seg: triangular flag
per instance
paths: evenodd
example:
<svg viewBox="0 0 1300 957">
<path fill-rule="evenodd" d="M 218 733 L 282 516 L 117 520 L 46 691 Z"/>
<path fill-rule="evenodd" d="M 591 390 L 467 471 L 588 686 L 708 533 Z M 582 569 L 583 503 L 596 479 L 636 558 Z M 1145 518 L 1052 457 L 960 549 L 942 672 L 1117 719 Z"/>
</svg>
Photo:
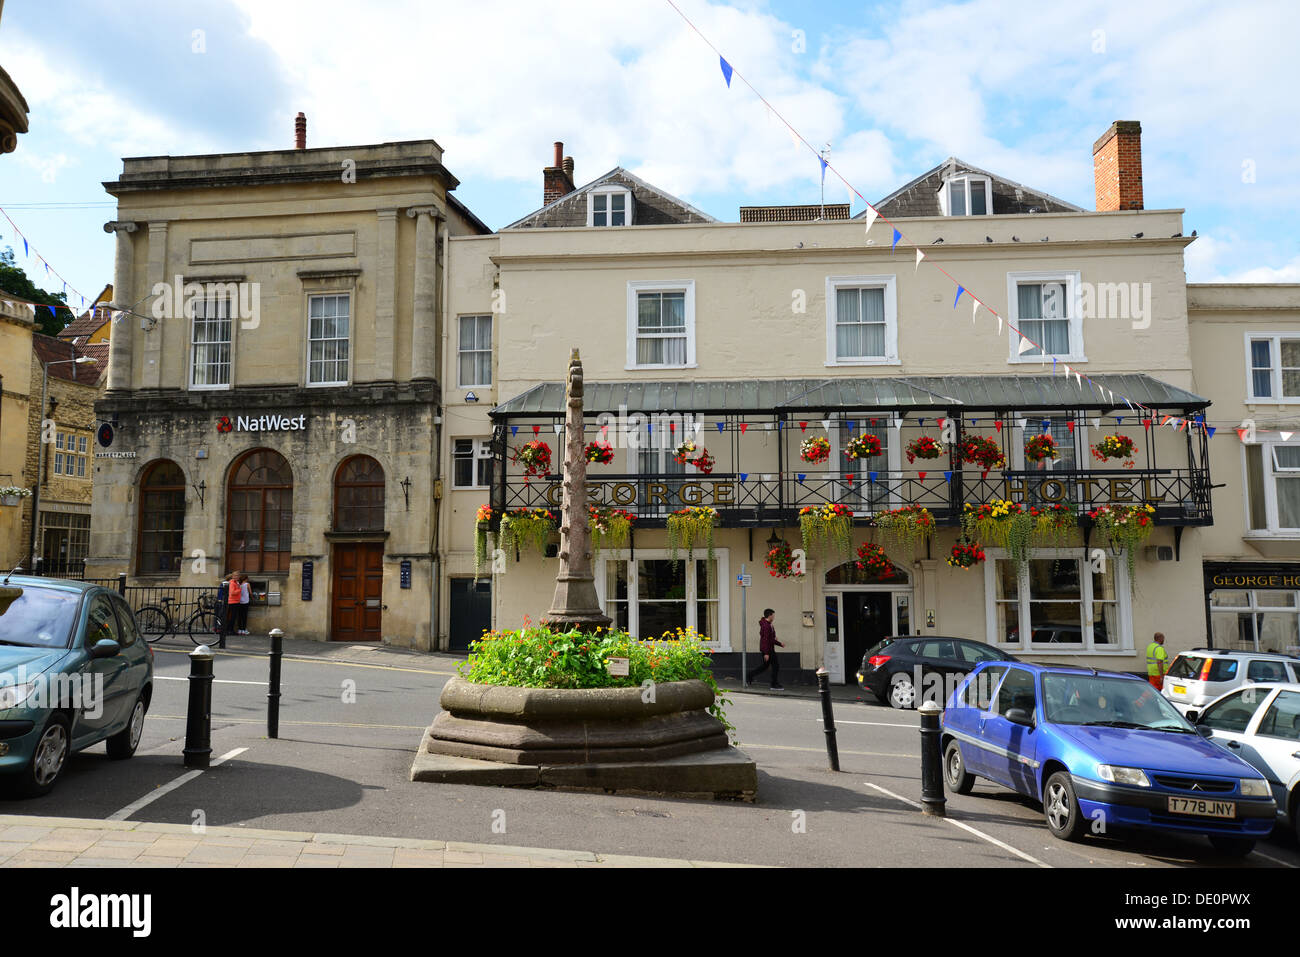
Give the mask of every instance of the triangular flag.
<svg viewBox="0 0 1300 957">
<path fill-rule="evenodd" d="M 847 429 L 851 431 L 856 428 L 856 423 L 853 421 L 848 421 L 846 424 Z"/>
<path fill-rule="evenodd" d="M 724 431 L 724 422 L 716 422 L 715 425 L 720 434 Z"/>
<path fill-rule="evenodd" d="M 824 429 L 829 433 L 831 426 L 831 419 L 822 419 L 821 423 Z"/>
<path fill-rule="evenodd" d="M 869 480 L 873 483 L 877 481 L 878 472 L 872 471 L 869 474 Z M 850 481 L 852 480 L 850 476 Z"/>
<path fill-rule="evenodd" d="M 1076 379 L 1076 383 L 1079 388 L 1082 389 L 1082 383 L 1081 374 L 1077 370 L 1073 373 Z"/>
<path fill-rule="evenodd" d="M 806 477 L 806 473 L 797 473 L 797 481 L 801 484 L 803 483 Z"/>
<path fill-rule="evenodd" d="M 748 473 L 740 473 L 740 480 L 743 484 L 747 479 Z"/>
<path fill-rule="evenodd" d="M 563 428 L 562 424 L 557 423 L 553 425 L 553 429 L 556 435 L 560 434 Z"/>
<path fill-rule="evenodd" d="M 936 422 L 937 425 L 941 430 L 944 426 L 946 421 L 946 417 L 937 417 Z"/>
<path fill-rule="evenodd" d="M 921 263 L 925 256 L 924 252 L 920 248 L 916 248 L 916 260 L 914 270 L 915 273 L 919 268 L 920 263 Z"/>
<path fill-rule="evenodd" d="M 1152 425 L 1152 421 L 1150 418 L 1142 419 L 1142 423 L 1145 429 L 1150 429 Z"/>
<path fill-rule="evenodd" d="M 1041 425 L 1043 433 L 1048 433 L 1050 428 L 1050 419 L 1041 419 Z"/>
<path fill-rule="evenodd" d="M 511 429 L 512 437 L 517 436 L 519 426 L 513 425 L 512 424 Z"/>
<path fill-rule="evenodd" d="M 1069 433 L 1073 434 L 1076 426 L 1076 422 L 1072 420 L 1067 421 L 1067 429 Z"/>
<path fill-rule="evenodd" d="M 973 300 L 972 313 L 972 323 L 975 324 L 980 304 L 978 300 Z"/>
<path fill-rule="evenodd" d="M 998 326 L 998 334 L 1002 333 L 1002 329 L 1003 323 L 1002 318 L 999 313 L 997 316 Z"/>
<path fill-rule="evenodd" d="M 1016 420 L 1017 427 L 1023 430 L 1027 425 L 1027 418 L 1021 418 Z"/>
<path fill-rule="evenodd" d="M 1217 429 L 1216 427 L 1210 427 L 1206 426 L 1209 437 L 1213 437 L 1214 434 Z"/>
<path fill-rule="evenodd" d="M 1295 432 L 1282 431 L 1278 434 L 1280 434 L 1284 442 L 1285 441 L 1289 441 L 1294 433 Z"/>
<path fill-rule="evenodd" d="M 748 427 L 748 423 L 741 422 L 739 427 L 742 434 L 744 434 Z"/>
<path fill-rule="evenodd" d="M 1119 416 L 1116 416 L 1116 422 L 1117 426 L 1122 426 L 1123 417 Z"/>
<path fill-rule="evenodd" d="M 669 427 L 670 433 L 675 433 L 675 423 L 670 420 Z"/>
<path fill-rule="evenodd" d="M 725 59 L 720 56 L 720 67 L 728 88 L 730 87 L 733 69 L 729 63 Z"/>
<path fill-rule="evenodd" d="M 819 156 L 821 179 L 824 185 L 825 175 L 828 164 L 823 156 Z"/>
<path fill-rule="evenodd" d="M 1003 427 L 1003 422 L 999 419 L 995 420 L 994 424 L 996 431 L 1001 432 Z"/>
<path fill-rule="evenodd" d="M 901 238 L 901 233 L 895 228 L 893 231 L 893 237 L 891 247 L 891 252 L 895 249 L 898 242 Z"/>
<path fill-rule="evenodd" d="M 944 474 L 946 482 L 951 482 L 953 473 L 950 471 L 945 471 Z"/>
<path fill-rule="evenodd" d="M 1100 428 L 1101 419 L 1099 417 L 1092 419 L 1092 425 L 1095 430 Z"/>
<path fill-rule="evenodd" d="M 806 431 L 807 425 L 808 423 L 805 421 L 799 421 L 799 425 L 801 432 Z"/>
<path fill-rule="evenodd" d="M 873 207 L 868 206 L 865 212 L 865 226 L 864 235 L 869 233 L 872 226 L 878 217 L 878 213 Z"/>
<path fill-rule="evenodd" d="M 959 285 L 957 291 L 956 296 L 954 300 L 953 306 L 954 310 L 956 308 L 961 297 L 964 292 L 964 287 Z"/>
<path fill-rule="evenodd" d="M 924 481 L 928 473 L 925 471 L 919 471 L 918 474 L 920 481 Z"/>
<path fill-rule="evenodd" d="M 921 417 L 922 418 L 918 418 L 918 422 L 919 426 L 923 428 L 924 424 L 925 418 Z"/>
<path fill-rule="evenodd" d="M 29 258 L 30 256 L 28 243 L 27 239 L 23 236 L 24 254 L 25 258 Z"/>
<path fill-rule="evenodd" d="M 540 426 L 535 424 L 532 428 L 534 436 L 539 435 L 540 431 Z"/>
<path fill-rule="evenodd" d="M 797 132 L 792 128 L 787 127 L 793 144 L 796 149 L 801 148 L 803 144 Z"/>
<path fill-rule="evenodd" d="M 692 430 L 694 434 L 698 436 L 702 428 L 702 417 L 696 420 L 693 424 Z"/>
<path fill-rule="evenodd" d="M 853 483 L 856 476 L 852 473 L 849 473 L 845 475 L 847 483 Z"/>
<path fill-rule="evenodd" d="M 1034 343 L 1022 334 L 1021 334 L 1021 340 L 1017 351 L 1018 355 L 1022 355 L 1034 347 Z"/>
<path fill-rule="evenodd" d="M 1239 428 L 1234 431 L 1236 431 L 1241 441 L 1244 442 L 1248 430 L 1245 428 Z"/>
<path fill-rule="evenodd" d="M 609 425 L 605 425 L 600 428 L 600 433 L 603 438 L 607 436 Z"/>
<path fill-rule="evenodd" d="M 47 305 L 48 310 L 49 309 L 51 316 L 56 316 L 56 311 L 54 305 Z"/>
</svg>

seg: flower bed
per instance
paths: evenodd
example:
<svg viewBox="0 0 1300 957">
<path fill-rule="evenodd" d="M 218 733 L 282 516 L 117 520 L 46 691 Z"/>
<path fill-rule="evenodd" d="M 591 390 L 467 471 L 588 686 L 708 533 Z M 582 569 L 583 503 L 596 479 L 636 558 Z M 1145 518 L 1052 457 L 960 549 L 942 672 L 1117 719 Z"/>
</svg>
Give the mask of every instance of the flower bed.
<svg viewBox="0 0 1300 957">
<path fill-rule="evenodd" d="M 803 549 L 808 553 L 815 549 L 824 556 L 828 547 L 847 558 L 853 553 L 851 544 L 853 513 L 848 507 L 840 504 L 827 503 L 817 507 L 810 506 L 802 508 L 799 515 Z"/>
</svg>

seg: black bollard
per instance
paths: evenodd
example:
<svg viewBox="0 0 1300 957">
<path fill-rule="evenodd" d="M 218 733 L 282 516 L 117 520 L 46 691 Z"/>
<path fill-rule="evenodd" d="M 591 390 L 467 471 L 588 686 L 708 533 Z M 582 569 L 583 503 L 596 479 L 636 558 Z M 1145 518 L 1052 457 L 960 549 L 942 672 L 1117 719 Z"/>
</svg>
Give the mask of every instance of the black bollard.
<svg viewBox="0 0 1300 957">
<path fill-rule="evenodd" d="M 268 714 L 267 718 L 268 738 L 274 739 L 278 738 L 278 729 L 282 649 L 283 633 L 281 629 L 275 628 L 270 631 L 271 647 L 269 659 L 268 702 Z"/>
<path fill-rule="evenodd" d="M 928 815 L 942 817 L 946 815 L 942 765 L 940 718 L 943 710 L 934 701 L 925 701 L 918 710 L 920 714 L 922 798 L 923 812 Z"/>
<path fill-rule="evenodd" d="M 833 771 L 840 771 L 836 740 L 836 736 L 829 685 L 829 674 L 824 667 L 817 671 L 818 690 L 821 701 L 823 720 L 823 727 L 830 768 Z"/>
<path fill-rule="evenodd" d="M 213 656 L 207 645 L 201 645 L 189 655 L 191 665 L 185 746 L 183 750 L 185 768 L 206 769 L 210 766 L 211 748 L 211 711 L 213 672 Z"/>
</svg>

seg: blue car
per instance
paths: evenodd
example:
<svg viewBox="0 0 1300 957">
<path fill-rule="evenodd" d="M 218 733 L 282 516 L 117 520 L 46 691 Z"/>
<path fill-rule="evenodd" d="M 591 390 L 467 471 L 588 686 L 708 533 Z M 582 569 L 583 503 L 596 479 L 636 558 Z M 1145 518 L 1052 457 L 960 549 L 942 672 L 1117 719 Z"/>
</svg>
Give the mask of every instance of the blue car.
<svg viewBox="0 0 1300 957">
<path fill-rule="evenodd" d="M 105 741 L 110 759 L 131 758 L 139 744 L 153 686 L 153 651 L 139 633 L 131 609 L 117 593 L 94 584 L 12 575 L 0 579 L 0 781 L 28 796 L 44 794 L 55 786 L 71 753 Z"/>
<path fill-rule="evenodd" d="M 1058 838 L 1077 841 L 1087 830 L 1102 834 L 1112 828 L 1135 827 L 1204 835 L 1219 853 L 1244 856 L 1273 827 L 1276 807 L 1267 781 L 1255 768 L 1206 739 L 1148 682 L 1130 675 L 1073 667 L 1004 663 L 981 663 L 955 690 L 941 719 L 945 782 L 950 790 L 966 795 L 980 776 L 1042 803 L 1048 828 Z"/>
</svg>

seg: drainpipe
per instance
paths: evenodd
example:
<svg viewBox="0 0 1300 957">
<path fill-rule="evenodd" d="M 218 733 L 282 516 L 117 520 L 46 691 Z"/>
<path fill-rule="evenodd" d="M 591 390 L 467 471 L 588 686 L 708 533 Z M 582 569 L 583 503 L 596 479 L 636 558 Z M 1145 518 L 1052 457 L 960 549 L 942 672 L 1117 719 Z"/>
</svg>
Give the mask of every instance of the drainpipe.
<svg viewBox="0 0 1300 957">
<path fill-rule="evenodd" d="M 447 501 L 446 487 L 442 496 L 434 500 L 433 559 L 431 565 L 432 585 L 431 592 L 430 651 L 441 650 L 440 621 L 440 608 L 442 561 L 446 547 L 446 533 L 442 513 Z M 440 348 L 441 367 L 439 379 L 442 393 L 450 386 L 448 348 L 450 334 L 449 295 L 450 233 L 446 218 L 441 219 L 441 233 L 442 262 L 437 278 L 441 284 L 441 318 L 442 334 Z M 440 402 L 439 416 L 443 419 L 438 431 L 433 467 L 433 488 L 443 475 L 444 447 L 447 441 L 446 405 Z"/>
</svg>

